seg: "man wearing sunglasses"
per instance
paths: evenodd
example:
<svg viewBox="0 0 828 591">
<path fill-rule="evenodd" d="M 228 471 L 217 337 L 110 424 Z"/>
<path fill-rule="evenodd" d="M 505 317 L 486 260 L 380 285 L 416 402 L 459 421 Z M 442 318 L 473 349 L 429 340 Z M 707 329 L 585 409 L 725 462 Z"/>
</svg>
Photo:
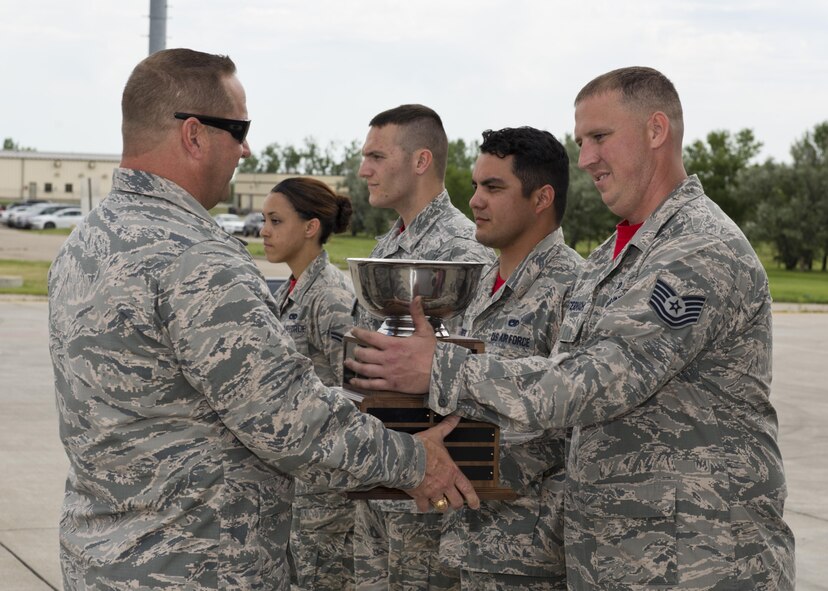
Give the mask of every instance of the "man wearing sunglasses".
<svg viewBox="0 0 828 591">
<path fill-rule="evenodd" d="M 124 153 L 109 195 L 66 240 L 49 273 L 50 347 L 54 369 L 61 435 L 70 463 L 60 529 L 63 581 L 65 590 L 109 588 L 289 589 L 286 549 L 294 475 L 303 478 L 309 487 L 342 489 L 380 485 L 407 489 L 421 507 L 444 494 L 454 507 L 479 505 L 472 487 L 449 457 L 441 441 L 454 425 L 448 421 L 419 437 L 389 431 L 338 393 L 324 387 L 277 320 L 276 305 L 263 278 L 241 242 L 222 232 L 207 212 L 226 196 L 237 162 L 251 153 L 245 138 L 249 126 L 244 92 L 231 59 L 180 48 L 155 53 L 136 66 L 122 95 Z"/>
</svg>

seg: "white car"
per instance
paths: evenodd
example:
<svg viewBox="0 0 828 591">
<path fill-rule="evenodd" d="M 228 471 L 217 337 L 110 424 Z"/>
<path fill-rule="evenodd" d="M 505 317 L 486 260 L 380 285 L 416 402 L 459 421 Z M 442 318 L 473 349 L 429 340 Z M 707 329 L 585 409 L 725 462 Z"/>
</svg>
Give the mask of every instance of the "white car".
<svg viewBox="0 0 828 591">
<path fill-rule="evenodd" d="M 71 228 L 78 224 L 83 217 L 82 209 L 75 207 L 71 207 L 56 211 L 52 213 L 35 216 L 29 220 L 32 228 L 36 229 Z"/>
<path fill-rule="evenodd" d="M 27 201 L 20 201 L 9 204 L 6 209 L 0 212 L 0 223 L 10 225 L 10 217 L 15 211 L 37 203 L 42 203 L 46 200 L 31 200 Z"/>
<path fill-rule="evenodd" d="M 221 228 L 230 234 L 239 234 L 243 232 L 244 226 L 244 220 L 236 214 L 224 213 L 226 214 L 218 214 L 212 217 Z"/>
<path fill-rule="evenodd" d="M 22 207 L 16 208 L 12 210 L 8 218 L 7 223 L 8 227 L 23 228 L 22 219 L 27 215 L 32 214 L 36 215 L 44 209 L 59 204 L 48 202 L 41 202 L 33 204 L 28 204 Z"/>
<path fill-rule="evenodd" d="M 39 206 L 35 206 L 19 214 L 15 220 L 15 227 L 25 229 L 29 229 L 33 227 L 31 221 L 34 217 L 53 214 L 65 209 L 75 209 L 79 207 L 77 206 L 65 204 L 52 204 L 44 203 Z"/>
</svg>

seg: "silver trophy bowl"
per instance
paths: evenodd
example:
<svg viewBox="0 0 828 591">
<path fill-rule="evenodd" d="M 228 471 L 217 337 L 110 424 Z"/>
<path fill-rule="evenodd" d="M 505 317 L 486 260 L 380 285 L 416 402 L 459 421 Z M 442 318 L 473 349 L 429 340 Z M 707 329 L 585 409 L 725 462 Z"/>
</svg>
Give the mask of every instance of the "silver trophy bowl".
<svg viewBox="0 0 828 591">
<path fill-rule="evenodd" d="M 451 318 L 462 312 L 469 304 L 477 288 L 485 262 L 464 262 L 394 259 L 348 258 L 348 263 L 358 302 L 373 316 L 384 320 L 378 332 L 393 336 L 409 336 L 414 330 L 410 312 L 410 303 L 416 295 L 421 297 L 424 311 L 439 338 L 449 335 L 442 320 Z"/>
</svg>

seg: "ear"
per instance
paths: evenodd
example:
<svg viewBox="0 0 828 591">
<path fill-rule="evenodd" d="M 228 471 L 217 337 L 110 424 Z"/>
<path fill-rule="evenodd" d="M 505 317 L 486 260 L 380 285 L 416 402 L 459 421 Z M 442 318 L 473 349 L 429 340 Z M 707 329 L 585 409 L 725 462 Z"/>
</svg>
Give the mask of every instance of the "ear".
<svg viewBox="0 0 828 591">
<path fill-rule="evenodd" d="M 199 159 L 202 157 L 206 135 L 204 128 L 195 118 L 186 119 L 180 129 L 180 135 L 181 143 L 185 150 L 193 157 Z"/>
<path fill-rule="evenodd" d="M 535 202 L 535 213 L 539 215 L 540 214 L 553 206 L 555 195 L 554 189 L 551 185 L 547 184 L 538 189 L 534 193 L 533 198 Z"/>
<path fill-rule="evenodd" d="M 414 152 L 414 158 L 415 170 L 418 175 L 424 174 L 431 166 L 433 159 L 433 155 L 429 149 L 421 149 Z"/>
<path fill-rule="evenodd" d="M 669 134 L 670 122 L 666 114 L 660 111 L 655 111 L 650 117 L 648 121 L 648 135 L 650 142 L 651 148 L 657 148 L 666 142 Z"/>
<path fill-rule="evenodd" d="M 312 238 L 316 236 L 319 232 L 321 227 L 321 221 L 317 218 L 312 218 L 311 220 L 307 220 L 304 234 L 305 238 Z"/>
</svg>

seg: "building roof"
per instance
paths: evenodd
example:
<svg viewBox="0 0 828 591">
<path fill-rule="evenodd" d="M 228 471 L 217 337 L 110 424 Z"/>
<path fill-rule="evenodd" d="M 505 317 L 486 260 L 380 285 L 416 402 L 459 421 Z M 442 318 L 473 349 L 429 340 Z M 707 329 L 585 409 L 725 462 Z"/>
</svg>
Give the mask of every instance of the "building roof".
<svg viewBox="0 0 828 591">
<path fill-rule="evenodd" d="M 0 150 L 0 158 L 13 159 L 54 160 L 79 161 L 105 161 L 120 162 L 122 156 L 118 154 L 99 154 L 60 152 L 19 151 L 10 150 Z"/>
</svg>

